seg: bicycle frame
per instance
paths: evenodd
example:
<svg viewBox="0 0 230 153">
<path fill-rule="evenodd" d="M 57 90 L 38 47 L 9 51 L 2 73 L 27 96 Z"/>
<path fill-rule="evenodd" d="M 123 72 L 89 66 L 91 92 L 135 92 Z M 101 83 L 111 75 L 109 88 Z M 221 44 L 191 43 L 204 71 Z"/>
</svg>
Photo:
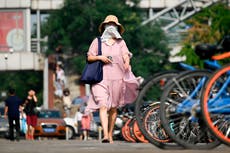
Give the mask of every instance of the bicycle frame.
<svg viewBox="0 0 230 153">
<path fill-rule="evenodd" d="M 229 104 L 230 99 L 229 95 L 230 93 L 228 92 L 227 91 L 228 84 L 230 83 L 230 75 L 229 75 L 226 80 L 224 84 L 222 86 L 218 92 L 219 93 L 214 93 L 214 98 L 210 99 L 208 102 L 208 107 L 210 112 L 213 113 L 230 113 L 230 102 Z M 218 99 L 219 97 L 223 97 L 222 99 Z M 216 108 L 213 108 L 214 107 Z"/>
<path fill-rule="evenodd" d="M 227 95 L 225 94 L 230 94 L 225 92 L 227 87 L 228 87 L 228 83 L 230 83 L 230 73 L 229 71 L 229 75 L 223 86 L 221 88 L 218 93 L 215 93 L 215 98 L 211 99 L 212 100 L 208 102 L 208 107 L 210 107 L 210 112 L 223 113 L 230 113 L 230 108 L 229 110 L 230 105 L 225 105 L 228 104 L 230 100 L 229 95 Z M 187 95 L 187 98 L 181 103 L 180 103 L 176 109 L 176 112 L 179 113 L 188 113 L 191 111 L 191 107 L 195 104 L 200 104 L 200 99 L 193 99 L 193 97 L 195 97 L 200 90 L 205 84 L 208 78 L 207 77 L 203 77 L 205 78 L 202 78 L 194 90 L 188 95 L 186 93 L 180 86 L 176 80 L 175 78 L 174 81 L 177 85 L 181 91 L 182 94 Z M 230 53 L 229 52 L 218 55 L 212 57 L 213 60 L 205 60 L 205 64 L 207 64 L 209 68 L 214 69 L 216 70 L 221 68 L 222 67 L 218 62 L 218 60 L 224 59 L 229 57 L 230 55 Z M 219 99 L 217 102 L 218 97 L 223 96 L 224 96 L 226 95 L 226 97 L 221 99 L 221 102 Z M 218 105 L 218 108 L 212 108 L 213 106 L 217 107 Z M 200 112 L 200 108 L 196 109 Z M 225 106 L 226 107 L 221 107 L 221 106 Z"/>
</svg>

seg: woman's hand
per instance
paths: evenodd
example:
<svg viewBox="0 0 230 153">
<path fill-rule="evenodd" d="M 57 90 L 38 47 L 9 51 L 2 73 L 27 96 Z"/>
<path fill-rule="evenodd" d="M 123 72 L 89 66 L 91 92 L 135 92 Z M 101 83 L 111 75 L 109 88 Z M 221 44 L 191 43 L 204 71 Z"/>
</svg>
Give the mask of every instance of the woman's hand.
<svg viewBox="0 0 230 153">
<path fill-rule="evenodd" d="M 100 60 L 104 63 L 107 64 L 112 63 L 112 60 L 111 60 L 105 56 L 101 55 L 99 56 L 88 56 L 87 59 L 88 61 L 93 62 L 99 60 Z"/>
<path fill-rule="evenodd" d="M 130 68 L 130 66 L 128 62 L 126 62 L 125 61 L 124 66 L 125 71 L 128 71 Z"/>
<path fill-rule="evenodd" d="M 99 58 L 103 63 L 107 64 L 112 63 L 112 59 L 111 61 L 107 56 L 99 56 Z"/>
</svg>

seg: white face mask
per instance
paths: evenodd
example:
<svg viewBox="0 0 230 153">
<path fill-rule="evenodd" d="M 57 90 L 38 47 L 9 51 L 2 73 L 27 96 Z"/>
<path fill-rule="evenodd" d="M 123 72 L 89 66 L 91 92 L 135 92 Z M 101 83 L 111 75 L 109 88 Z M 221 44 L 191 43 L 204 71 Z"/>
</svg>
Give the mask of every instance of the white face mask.
<svg viewBox="0 0 230 153">
<path fill-rule="evenodd" d="M 118 26 L 110 25 L 105 25 L 105 29 L 101 37 L 102 38 L 102 42 L 106 42 L 110 39 L 112 38 L 121 39 L 122 38 L 119 32 L 118 31 Z"/>
<path fill-rule="evenodd" d="M 118 26 L 114 25 L 107 25 L 109 24 L 105 25 L 105 31 L 106 29 L 115 28 L 118 32 Z"/>
</svg>

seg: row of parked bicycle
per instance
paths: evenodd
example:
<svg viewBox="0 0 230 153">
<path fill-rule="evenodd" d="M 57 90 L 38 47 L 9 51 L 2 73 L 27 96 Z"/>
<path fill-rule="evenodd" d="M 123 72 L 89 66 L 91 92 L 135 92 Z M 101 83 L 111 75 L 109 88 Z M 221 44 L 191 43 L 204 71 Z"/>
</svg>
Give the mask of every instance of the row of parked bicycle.
<svg viewBox="0 0 230 153">
<path fill-rule="evenodd" d="M 138 97 L 135 103 L 135 116 L 128 120 L 122 129 L 122 134 L 125 140 L 132 142 L 140 141 L 143 142 L 149 142 L 161 148 L 176 148 L 174 147 L 193 149 L 210 149 L 216 147 L 222 143 L 230 145 L 230 64 L 222 66 L 217 62 L 220 60 L 225 59 L 230 57 L 230 36 L 225 36 L 221 42 L 217 45 L 201 44 L 196 46 L 195 51 L 200 58 L 205 59 L 205 64 L 207 65 L 207 69 L 198 69 L 192 66 L 181 63 L 180 64 L 186 71 L 168 71 L 155 74 L 148 80 L 143 83 Z"/>
</svg>

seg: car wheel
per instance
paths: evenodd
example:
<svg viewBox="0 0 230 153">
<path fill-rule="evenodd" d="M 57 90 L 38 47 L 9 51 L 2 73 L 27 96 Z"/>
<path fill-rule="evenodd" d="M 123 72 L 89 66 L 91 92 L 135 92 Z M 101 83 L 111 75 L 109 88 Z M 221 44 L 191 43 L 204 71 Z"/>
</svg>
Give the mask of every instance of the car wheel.
<svg viewBox="0 0 230 153">
<path fill-rule="evenodd" d="M 67 132 L 66 131 L 67 136 L 68 139 L 73 139 L 74 137 L 74 133 L 75 135 L 73 127 L 69 126 L 67 126 L 67 130 L 66 128 Z"/>
</svg>

